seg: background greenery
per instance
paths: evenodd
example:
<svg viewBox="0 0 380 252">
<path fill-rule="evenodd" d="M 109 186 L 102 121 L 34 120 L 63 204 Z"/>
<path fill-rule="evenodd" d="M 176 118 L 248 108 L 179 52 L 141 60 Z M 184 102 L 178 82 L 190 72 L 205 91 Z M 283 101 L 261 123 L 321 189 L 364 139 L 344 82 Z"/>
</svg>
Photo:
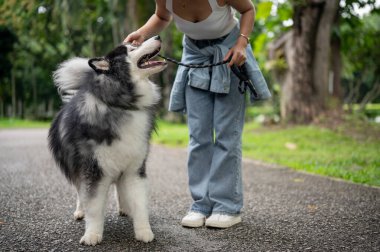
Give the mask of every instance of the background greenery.
<svg viewBox="0 0 380 252">
<path fill-rule="evenodd" d="M 154 11 L 155 3 L 151 0 L 93 0 L 89 1 L 57 0 L 0 0 L 0 117 L 11 117 L 42 119 L 50 119 L 61 104 L 52 83 L 51 74 L 59 62 L 74 56 L 91 57 L 103 55 L 124 39 L 127 34 L 142 25 Z M 339 38 L 343 64 L 342 75 L 343 101 L 351 107 L 352 104 L 360 104 L 369 92 L 376 95 L 370 99 L 373 103 L 379 102 L 380 87 L 378 92 L 370 92 L 375 86 L 379 86 L 379 65 L 380 51 L 377 47 L 380 43 L 380 20 L 379 9 L 374 0 L 341 0 L 339 11 L 339 23 L 333 28 L 333 37 Z M 268 49 L 271 43 L 293 28 L 294 11 L 298 4 L 307 0 L 294 0 L 286 1 L 282 0 L 264 1 L 253 1 L 257 10 L 255 29 L 251 35 L 254 52 L 274 96 L 270 102 L 279 115 L 279 106 L 281 86 L 272 73 L 274 69 L 287 69 L 286 63 L 281 59 L 269 60 Z M 181 41 L 182 35 L 172 24 L 162 35 L 164 39 L 163 53 L 179 59 L 181 55 Z M 156 80 L 162 85 L 164 98 L 162 113 L 166 117 L 165 107 L 176 67 L 172 66 Z M 367 7 L 371 9 L 368 15 L 360 16 L 356 10 L 360 7 Z M 364 112 L 366 103 L 359 109 Z"/>
<path fill-rule="evenodd" d="M 347 179 L 356 182 L 380 186 L 380 163 L 379 158 L 380 130 L 375 121 L 380 119 L 379 91 L 380 25 L 379 5 L 375 5 L 376 0 L 340 0 L 338 20 L 332 31 L 332 37 L 339 40 L 342 60 L 341 100 L 342 108 L 334 111 L 315 120 L 312 125 L 288 125 L 280 117 L 281 84 L 274 76 L 273 71 L 286 71 L 288 66 L 282 58 L 270 59 L 268 52 L 271 44 L 293 28 L 296 7 L 309 2 L 305 0 L 274 1 L 253 1 L 257 10 L 255 28 L 251 36 L 254 53 L 272 92 L 274 98 L 264 103 L 257 104 L 247 110 L 247 121 L 243 138 L 244 156 L 315 173 Z M 0 128 L 29 127 L 48 127 L 50 120 L 62 104 L 52 83 L 51 74 L 59 63 L 72 56 L 91 57 L 103 55 L 122 41 L 127 34 L 142 25 L 154 11 L 155 5 L 154 0 L 86 0 L 82 1 L 66 0 L 0 0 Z M 161 85 L 164 99 L 161 108 L 159 126 L 158 134 L 154 136 L 154 142 L 178 146 L 186 146 L 188 138 L 186 125 L 166 121 L 185 122 L 185 117 L 167 113 L 167 99 L 176 70 L 175 66 L 171 66 L 154 80 Z M 182 35 L 173 24 L 162 34 L 164 43 L 163 54 L 179 59 L 182 51 L 181 44 Z M 364 15 L 359 15 L 358 10 L 362 7 L 370 10 Z"/>
<path fill-rule="evenodd" d="M 379 153 L 380 147 L 380 126 L 375 124 L 369 124 L 361 121 L 356 118 L 348 118 L 345 123 L 341 124 L 336 128 L 315 125 L 287 127 L 281 126 L 263 126 L 262 124 L 252 121 L 246 123 L 243 135 L 243 155 L 244 157 L 289 167 L 295 169 L 309 172 L 315 174 L 324 175 L 343 179 L 358 183 L 362 183 L 376 186 L 380 186 L 380 157 Z M 159 121 L 157 133 L 153 135 L 153 140 L 157 143 L 175 147 L 183 147 L 187 146 L 188 140 L 188 131 L 185 124 L 180 124 L 163 121 Z"/>
</svg>

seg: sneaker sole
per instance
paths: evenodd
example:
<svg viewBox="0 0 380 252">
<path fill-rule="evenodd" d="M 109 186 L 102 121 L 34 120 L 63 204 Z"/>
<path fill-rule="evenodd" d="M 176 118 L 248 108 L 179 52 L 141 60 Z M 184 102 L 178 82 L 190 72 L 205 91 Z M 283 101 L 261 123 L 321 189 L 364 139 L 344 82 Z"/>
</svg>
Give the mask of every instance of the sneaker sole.
<svg viewBox="0 0 380 252">
<path fill-rule="evenodd" d="M 201 221 L 188 221 L 190 222 L 185 221 L 181 221 L 181 225 L 184 227 L 188 227 L 193 228 L 201 227 L 203 226 L 205 222 L 204 220 L 199 220 Z"/>
<path fill-rule="evenodd" d="M 241 216 L 233 221 L 227 222 L 211 221 L 207 221 L 206 219 L 205 225 L 206 227 L 221 228 L 228 228 L 237 224 L 241 222 Z"/>
</svg>

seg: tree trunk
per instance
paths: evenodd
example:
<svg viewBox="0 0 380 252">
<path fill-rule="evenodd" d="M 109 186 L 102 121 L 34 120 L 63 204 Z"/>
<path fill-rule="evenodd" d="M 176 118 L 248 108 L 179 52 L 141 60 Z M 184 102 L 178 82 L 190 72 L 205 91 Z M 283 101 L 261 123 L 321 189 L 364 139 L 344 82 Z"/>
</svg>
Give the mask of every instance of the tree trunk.
<svg viewBox="0 0 380 252">
<path fill-rule="evenodd" d="M 18 100 L 17 103 L 17 109 L 18 107 L 17 112 L 17 118 L 23 118 L 23 104 L 22 100 Z"/>
<path fill-rule="evenodd" d="M 295 59 L 294 55 L 295 53 L 295 49 L 293 45 L 293 31 L 289 31 L 276 41 L 269 46 L 269 56 L 270 60 L 274 61 L 279 60 L 284 60 L 287 64 L 288 69 L 273 69 L 273 73 L 276 79 L 281 85 L 281 91 L 280 108 L 281 118 L 287 118 L 287 114 L 288 112 L 286 108 L 288 103 L 289 105 L 292 101 L 292 90 L 293 80 L 290 69 L 295 69 Z"/>
<path fill-rule="evenodd" d="M 285 77 L 282 89 L 281 113 L 283 118 L 288 122 L 293 123 L 308 123 L 313 121 L 327 109 L 327 99 L 329 95 L 328 89 L 330 72 L 331 42 L 331 32 L 334 21 L 335 15 L 339 6 L 339 0 L 305 0 L 294 5 L 294 26 L 290 40 L 285 43 L 285 52 L 289 71 Z"/>
<path fill-rule="evenodd" d="M 0 118 L 4 118 L 4 102 L 0 97 Z"/>
<path fill-rule="evenodd" d="M 333 83 L 333 89 L 332 93 L 333 97 L 341 103 L 342 103 L 343 96 L 342 92 L 341 83 L 342 60 L 341 54 L 340 51 L 341 48 L 340 39 L 336 37 L 337 38 L 333 38 L 332 43 L 332 70 L 334 74 Z"/>
<path fill-rule="evenodd" d="M 118 4 L 118 0 L 112 0 L 108 1 L 109 5 L 109 9 L 111 13 L 111 19 L 112 35 L 114 47 L 115 46 L 119 44 L 120 44 L 120 40 L 118 30 L 118 21 L 114 14 Z"/>
<path fill-rule="evenodd" d="M 357 98 L 360 93 L 360 89 L 362 85 L 362 83 L 361 79 L 357 79 L 349 82 L 349 93 L 346 99 L 346 102 L 348 106 L 350 114 L 351 113 L 353 112 L 353 107 L 357 100 Z"/>
<path fill-rule="evenodd" d="M 130 33 L 136 30 L 138 26 L 138 19 L 137 12 L 138 14 L 136 0 L 128 0 L 128 2 L 126 8 L 126 25 L 125 25 L 127 33 Z"/>
<path fill-rule="evenodd" d="M 177 122 L 181 120 L 181 117 L 176 113 L 168 112 L 170 94 L 175 76 L 176 68 L 175 64 L 168 64 L 166 70 L 162 72 L 163 85 L 162 90 L 162 104 L 163 109 L 162 113 L 165 120 L 173 122 Z M 163 55 L 171 55 L 173 52 L 173 43 L 174 45 L 173 36 L 173 27 L 168 27 L 165 31 L 163 35 L 163 41 L 165 41 L 165 44 L 163 48 Z"/>
<path fill-rule="evenodd" d="M 92 26 L 92 23 L 89 22 L 88 26 L 87 24 L 87 38 L 89 42 L 91 51 L 91 56 L 95 57 L 97 55 L 95 43 L 95 37 Z"/>
<path fill-rule="evenodd" d="M 36 79 L 35 75 L 35 71 L 34 67 L 31 67 L 30 69 L 31 71 L 31 79 L 33 99 L 32 108 L 33 106 L 33 116 L 36 117 L 38 116 L 37 112 L 38 100 L 38 93 Z M 33 66 L 34 62 L 33 61 L 32 66 Z"/>
<path fill-rule="evenodd" d="M 320 11 L 320 18 L 317 30 L 317 34 L 315 42 L 315 49 L 313 67 L 313 82 L 317 90 L 321 105 L 325 106 L 329 95 L 329 78 L 330 66 L 331 36 L 332 28 L 339 5 L 339 0 L 329 0 L 325 2 L 324 7 Z"/>
<path fill-rule="evenodd" d="M 315 48 L 314 49 L 316 35 L 315 31 L 318 26 L 318 21 L 320 14 L 320 9 L 310 5 L 298 6 L 295 8 L 294 23 L 295 24 L 292 39 L 292 43 L 295 50 L 293 57 L 295 63 L 295 67 L 289 69 L 292 79 L 289 88 L 291 91 L 286 101 L 290 101 L 284 105 L 284 114 L 287 121 L 293 123 L 307 123 L 312 121 L 319 113 L 321 109 L 321 105 L 318 98 L 317 89 L 313 81 L 313 59 Z"/>
<path fill-rule="evenodd" d="M 331 64 L 332 70 L 334 74 L 333 85 L 333 90 L 332 95 L 338 103 L 340 106 L 343 102 L 343 97 L 341 79 L 342 66 L 341 46 L 341 42 L 340 37 L 336 35 L 332 35 L 331 50 Z M 340 21 L 340 17 L 339 8 L 336 12 L 336 14 L 334 22 L 334 26 L 339 26 Z"/>
<path fill-rule="evenodd" d="M 380 94 L 380 83 L 378 82 L 376 82 L 373 87 L 365 96 L 362 100 L 360 104 L 359 111 L 359 112 L 363 112 L 364 111 L 367 104 L 370 103 L 377 98 Z"/>
<path fill-rule="evenodd" d="M 11 73 L 11 82 L 12 98 L 12 108 L 11 117 L 15 118 L 16 112 L 16 85 L 15 74 L 15 70 L 16 69 L 12 68 Z"/>
</svg>

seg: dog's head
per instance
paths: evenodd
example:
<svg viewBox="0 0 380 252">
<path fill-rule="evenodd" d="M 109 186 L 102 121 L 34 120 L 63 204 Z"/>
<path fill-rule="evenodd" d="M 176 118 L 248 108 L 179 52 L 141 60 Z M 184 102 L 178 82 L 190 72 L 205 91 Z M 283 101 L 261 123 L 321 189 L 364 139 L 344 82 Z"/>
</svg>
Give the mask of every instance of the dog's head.
<svg viewBox="0 0 380 252">
<path fill-rule="evenodd" d="M 90 59 L 88 63 L 95 72 L 99 74 L 106 74 L 119 73 L 123 71 L 127 71 L 129 67 L 129 71 L 142 78 L 147 77 L 151 75 L 159 72 L 165 69 L 168 64 L 164 61 L 160 61 L 150 60 L 158 54 L 161 48 L 161 41 L 159 35 L 146 41 L 139 47 L 135 47 L 129 44 L 123 45 L 118 46 L 104 57 Z"/>
</svg>

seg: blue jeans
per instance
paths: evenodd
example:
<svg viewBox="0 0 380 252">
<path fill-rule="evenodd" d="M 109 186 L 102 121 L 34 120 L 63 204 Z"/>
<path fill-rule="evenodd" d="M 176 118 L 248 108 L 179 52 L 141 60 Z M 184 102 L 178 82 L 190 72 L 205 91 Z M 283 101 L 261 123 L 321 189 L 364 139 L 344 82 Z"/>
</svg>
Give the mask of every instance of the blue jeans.
<svg viewBox="0 0 380 252">
<path fill-rule="evenodd" d="M 208 91 L 195 88 L 188 85 L 185 92 L 187 117 L 190 139 L 188 149 L 188 172 L 190 192 L 193 199 L 191 210 L 208 215 L 212 213 L 220 213 L 232 215 L 239 214 L 243 204 L 242 176 L 241 161 L 241 137 L 244 123 L 245 105 L 244 95 L 238 91 L 238 79 L 235 75 L 231 74 L 231 86 L 229 94 L 219 94 Z"/>
</svg>

